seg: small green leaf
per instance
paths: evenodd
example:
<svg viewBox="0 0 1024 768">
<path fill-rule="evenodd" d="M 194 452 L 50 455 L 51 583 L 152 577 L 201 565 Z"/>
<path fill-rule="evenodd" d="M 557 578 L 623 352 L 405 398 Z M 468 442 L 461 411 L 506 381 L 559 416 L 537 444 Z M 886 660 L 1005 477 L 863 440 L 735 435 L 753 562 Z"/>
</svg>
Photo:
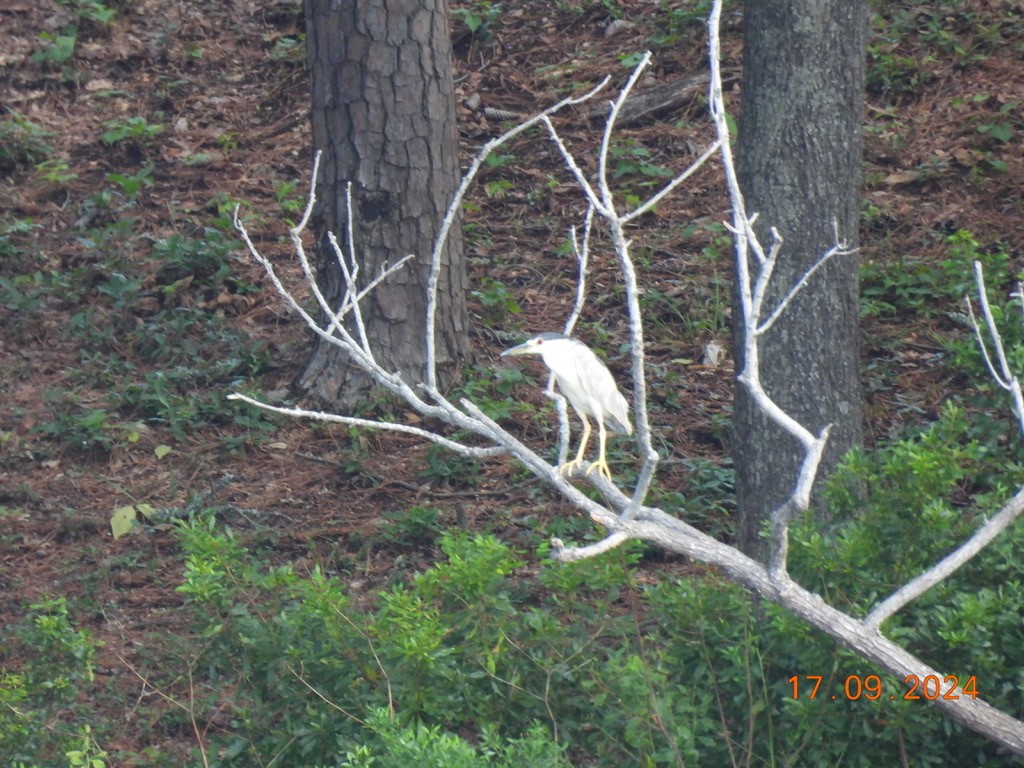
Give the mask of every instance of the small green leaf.
<svg viewBox="0 0 1024 768">
<path fill-rule="evenodd" d="M 157 459 L 162 459 L 172 452 L 171 446 L 164 444 L 160 444 L 154 448 L 154 453 Z"/>
<path fill-rule="evenodd" d="M 134 505 L 129 505 L 116 508 L 111 516 L 110 521 L 113 536 L 116 541 L 131 530 L 133 524 L 136 519 L 136 509 Z"/>
</svg>

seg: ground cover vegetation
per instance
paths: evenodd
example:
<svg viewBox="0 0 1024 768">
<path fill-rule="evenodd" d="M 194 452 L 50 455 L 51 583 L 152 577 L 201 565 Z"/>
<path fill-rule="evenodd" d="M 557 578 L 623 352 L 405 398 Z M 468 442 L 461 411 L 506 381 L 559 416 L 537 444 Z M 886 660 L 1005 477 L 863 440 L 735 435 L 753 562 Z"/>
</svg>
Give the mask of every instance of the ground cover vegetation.
<svg viewBox="0 0 1024 768">
<path fill-rule="evenodd" d="M 759 605 L 708 570 L 634 545 L 589 562 L 561 566 L 545 558 L 549 536 L 584 541 L 596 533 L 505 461 L 474 462 L 398 437 L 280 421 L 224 399 L 229 390 L 268 393 L 284 403 L 308 342 L 240 248 L 229 218 L 239 202 L 262 249 L 286 256 L 285 230 L 300 212 L 310 156 L 301 11 L 299 2 L 13 1 L 0 10 L 6 41 L 0 56 L 0 372 L 0 752 L 19 766 L 287 765 L 294 766 L 878 765 L 1006 765 L 1005 755 L 941 717 L 901 681 L 883 676 L 770 605 Z M 828 485 L 828 521 L 802 520 L 793 533 L 792 569 L 803 584 L 856 611 L 945 553 L 1024 481 L 1024 457 L 1011 412 L 987 373 L 961 313 L 974 259 L 984 262 L 994 295 L 1007 298 L 1022 268 L 1024 12 L 1008 1 L 875 3 L 869 47 L 861 278 L 869 441 Z M 730 256 L 720 188 L 712 172 L 698 180 L 706 199 L 665 204 L 637 238 L 653 379 L 651 407 L 665 456 L 654 501 L 712 534 L 729 539 L 733 522 L 727 440 L 731 370 L 703 359 L 707 343 L 728 341 Z M 655 52 L 650 88 L 703 68 L 702 3 L 454 3 L 461 141 L 470 149 L 496 133 L 502 121 L 630 68 L 644 49 Z M 491 160 L 465 212 L 477 357 L 460 386 L 494 418 L 519 420 L 531 440 L 549 440 L 552 421 L 533 372 L 498 366 L 492 355 L 508 341 L 558 325 L 572 300 L 564 221 L 571 217 L 556 163 L 533 159 L 528 141 Z M 907 646 L 1007 712 L 1024 717 L 1021 526 L 894 620 Z M 631 125 L 614 153 L 616 180 L 639 193 L 666 174 L 704 119 L 700 96 Z M 621 373 L 623 322 L 609 264 L 596 263 L 581 333 Z M 1024 370 L 1018 299 L 996 302 L 1017 370 Z M 733 5 L 726 54 L 738 63 L 741 23 Z M 617 444 L 611 462 L 630 473 L 629 449 Z M 365 406 L 378 416 L 397 406 L 381 399 Z"/>
</svg>

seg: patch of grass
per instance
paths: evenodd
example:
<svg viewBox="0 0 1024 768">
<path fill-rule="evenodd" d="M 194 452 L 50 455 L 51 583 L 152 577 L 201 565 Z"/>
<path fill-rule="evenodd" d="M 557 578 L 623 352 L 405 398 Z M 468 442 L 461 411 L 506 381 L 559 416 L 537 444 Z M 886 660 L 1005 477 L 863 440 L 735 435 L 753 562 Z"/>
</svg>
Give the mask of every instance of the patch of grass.
<svg viewBox="0 0 1024 768">
<path fill-rule="evenodd" d="M 135 426 L 116 419 L 107 408 L 84 404 L 76 395 L 63 391 L 50 390 L 43 394 L 48 406 L 50 420 L 36 425 L 32 428 L 33 433 L 45 437 L 67 453 L 88 457 L 105 456 L 115 449 L 137 442 L 140 436 Z"/>
<path fill-rule="evenodd" d="M 103 255 L 103 261 L 62 272 L 35 272 L 0 278 L 0 306 L 10 311 L 21 333 L 38 326 L 38 318 L 59 300 L 66 316 L 62 332 L 78 344 L 80 366 L 68 372 L 68 386 L 106 388 L 107 395 L 83 405 L 74 392 L 56 391 L 49 393 L 51 417 L 34 432 L 65 451 L 88 455 L 103 455 L 138 441 L 137 422 L 168 430 L 174 439 L 184 440 L 197 429 L 211 425 L 229 426 L 220 436 L 224 450 L 236 451 L 274 429 L 274 422 L 245 404 L 225 402 L 226 389 L 237 388 L 268 364 L 266 347 L 228 324 L 214 299 L 253 290 L 253 286 L 232 277 L 230 256 L 237 247 L 220 229 L 206 228 L 202 237 L 173 236 L 156 240 L 146 263 L 139 264 L 134 252 L 142 244 L 129 219 L 94 231 L 79 241 L 86 248 Z"/>
</svg>

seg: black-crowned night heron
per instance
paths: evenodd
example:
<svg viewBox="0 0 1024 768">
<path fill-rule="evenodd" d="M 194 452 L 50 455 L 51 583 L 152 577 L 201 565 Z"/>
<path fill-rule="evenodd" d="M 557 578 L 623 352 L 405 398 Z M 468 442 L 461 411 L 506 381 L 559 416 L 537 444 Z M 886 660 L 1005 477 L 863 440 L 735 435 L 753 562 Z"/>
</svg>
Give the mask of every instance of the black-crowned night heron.
<svg viewBox="0 0 1024 768">
<path fill-rule="evenodd" d="M 588 474 L 596 468 L 600 474 L 610 480 L 611 475 L 606 458 L 607 429 L 627 436 L 632 433 L 627 401 L 619 391 L 610 371 L 591 349 L 578 340 L 558 333 L 546 332 L 538 335 L 517 346 L 504 350 L 500 356 L 539 355 L 553 374 L 560 390 L 578 414 L 583 424 L 583 433 L 576 457 L 559 468 L 561 472 L 571 472 L 583 465 L 583 457 L 592 431 L 587 416 L 594 418 L 598 424 L 599 444 L 599 458 L 587 470 Z"/>
</svg>

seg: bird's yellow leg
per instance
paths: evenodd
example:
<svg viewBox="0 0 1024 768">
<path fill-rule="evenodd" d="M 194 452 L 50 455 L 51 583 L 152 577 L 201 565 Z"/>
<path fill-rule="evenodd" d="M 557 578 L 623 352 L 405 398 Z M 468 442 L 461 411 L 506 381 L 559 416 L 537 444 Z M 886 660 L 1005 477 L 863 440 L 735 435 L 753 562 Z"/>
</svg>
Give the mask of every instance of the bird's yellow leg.
<svg viewBox="0 0 1024 768">
<path fill-rule="evenodd" d="M 585 416 L 579 413 L 583 426 L 583 430 L 580 445 L 575 458 L 559 467 L 559 471 L 563 474 L 571 474 L 582 466 L 583 462 L 583 458 L 591 433 L 591 428 L 589 422 Z"/>
<path fill-rule="evenodd" d="M 585 473 L 589 475 L 596 467 L 600 475 L 611 481 L 611 473 L 606 458 L 606 452 L 607 432 L 601 417 L 597 418 L 599 434 L 599 455 L 598 460 L 590 465 Z"/>
</svg>

